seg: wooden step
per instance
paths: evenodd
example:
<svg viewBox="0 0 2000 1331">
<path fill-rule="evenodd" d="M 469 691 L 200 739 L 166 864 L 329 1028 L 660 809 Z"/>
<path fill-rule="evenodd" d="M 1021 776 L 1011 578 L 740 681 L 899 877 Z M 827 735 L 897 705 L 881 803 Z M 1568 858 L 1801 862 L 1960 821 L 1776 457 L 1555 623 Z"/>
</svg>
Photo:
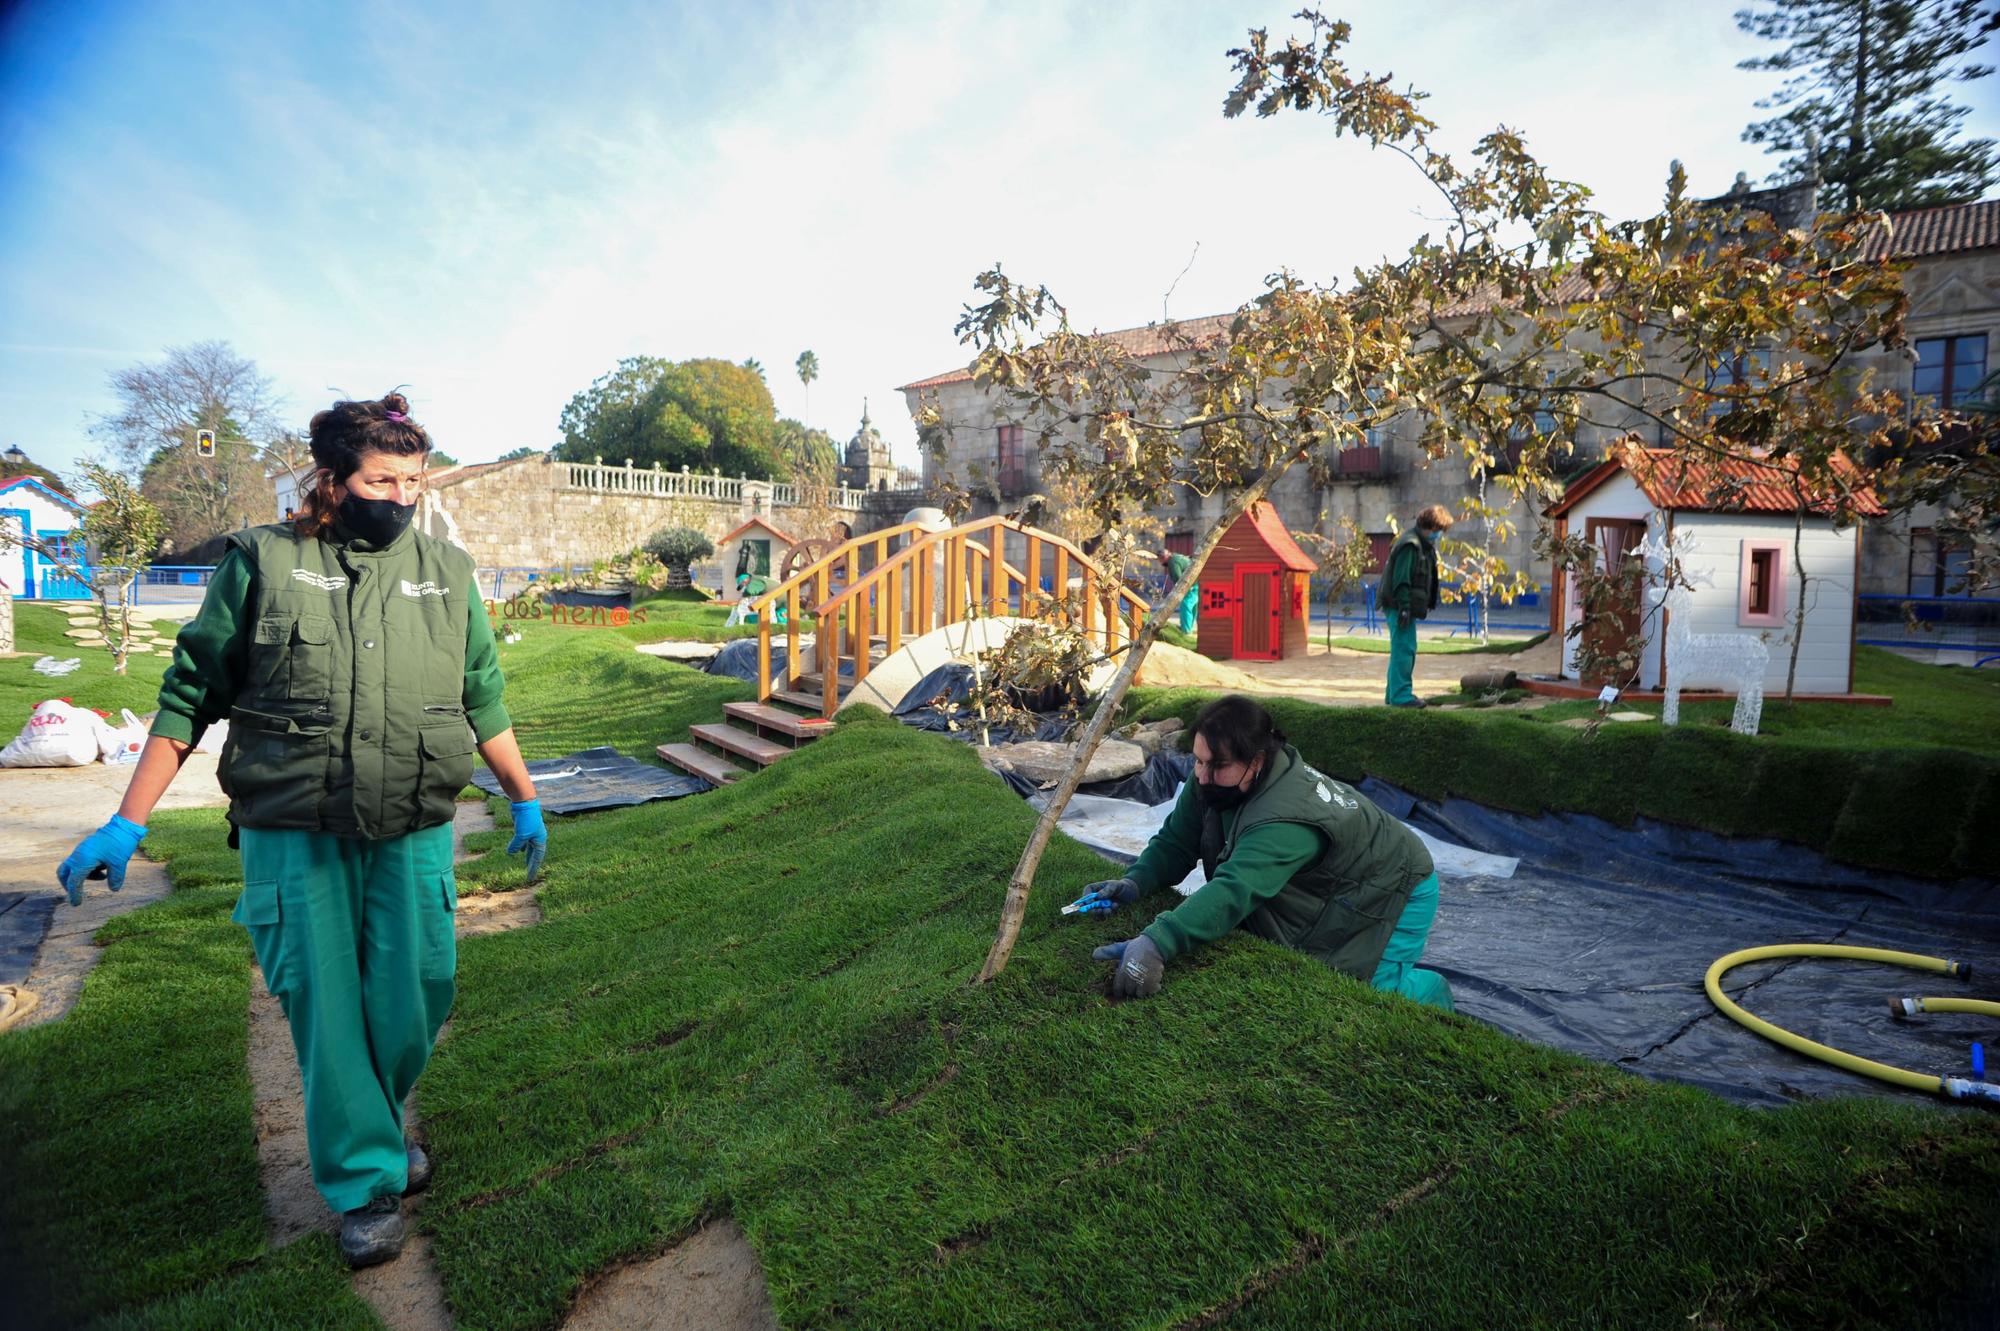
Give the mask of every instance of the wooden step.
<svg viewBox="0 0 2000 1331">
<path fill-rule="evenodd" d="M 816 716 L 822 711 L 823 699 L 820 693 L 785 690 L 772 692 L 768 701 L 783 703 L 787 705 L 800 708 Z"/>
<path fill-rule="evenodd" d="M 818 672 L 809 672 L 800 675 L 795 682 L 800 691 L 815 698 L 821 697 L 824 684 L 824 676 Z M 852 688 L 848 677 L 843 676 L 837 686 L 836 698 L 844 697 Z"/>
<path fill-rule="evenodd" d="M 670 743 L 657 746 L 656 755 L 669 764 L 718 786 L 728 784 L 749 773 L 721 757 L 690 743 Z"/>
<path fill-rule="evenodd" d="M 692 725 L 689 729 L 690 736 L 696 740 L 712 745 L 734 755 L 748 759 L 762 766 L 767 766 L 793 752 L 792 748 L 730 725 L 717 723 Z"/>
<path fill-rule="evenodd" d="M 779 708 L 756 702 L 729 702 L 723 708 L 725 716 L 751 725 L 759 732 L 771 731 L 802 741 L 809 741 L 827 733 L 832 723 L 819 717 L 803 718 Z"/>
</svg>

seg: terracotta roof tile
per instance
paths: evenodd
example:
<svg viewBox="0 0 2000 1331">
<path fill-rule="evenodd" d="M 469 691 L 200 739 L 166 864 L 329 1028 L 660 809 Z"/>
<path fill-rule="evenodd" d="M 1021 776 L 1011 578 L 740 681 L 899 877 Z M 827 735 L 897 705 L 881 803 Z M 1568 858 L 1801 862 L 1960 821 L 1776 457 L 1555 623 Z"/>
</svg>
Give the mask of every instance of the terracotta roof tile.
<svg viewBox="0 0 2000 1331">
<path fill-rule="evenodd" d="M 1794 505 L 1789 482 L 1796 468 L 1782 464 L 1733 459 L 1680 459 L 1669 449 L 1634 447 L 1612 454 L 1601 465 L 1570 486 L 1563 499 L 1548 510 L 1549 517 L 1560 516 L 1619 471 L 1628 471 L 1654 506 L 1664 510 L 1731 512 L 1792 513 Z M 1855 511 L 1867 516 L 1883 516 L 1886 511 L 1871 488 L 1862 482 L 1861 472 L 1845 454 L 1835 454 L 1834 470 L 1853 491 Z M 1830 513 L 1833 504 L 1823 499 L 1811 505 L 1812 512 Z"/>
<path fill-rule="evenodd" d="M 1102 339 L 1122 348 L 1135 357 L 1143 358 L 1167 354 L 1191 340 L 1197 344 L 1211 342 L 1225 335 L 1236 314 L 1232 312 L 1180 321 L 1172 325 L 1173 339 L 1169 338 L 1167 324 L 1155 324 L 1098 334 Z M 969 367 L 945 372 L 901 386 L 899 391 L 918 390 L 962 382 L 970 382 L 973 376 Z"/>
<path fill-rule="evenodd" d="M 1890 218 L 1891 235 L 1886 236 L 1878 229 L 1863 248 L 1868 257 L 1883 257 L 1886 253 L 1899 257 L 1922 257 L 2000 247 L 2000 199 L 1974 202 L 1892 214 Z"/>
</svg>

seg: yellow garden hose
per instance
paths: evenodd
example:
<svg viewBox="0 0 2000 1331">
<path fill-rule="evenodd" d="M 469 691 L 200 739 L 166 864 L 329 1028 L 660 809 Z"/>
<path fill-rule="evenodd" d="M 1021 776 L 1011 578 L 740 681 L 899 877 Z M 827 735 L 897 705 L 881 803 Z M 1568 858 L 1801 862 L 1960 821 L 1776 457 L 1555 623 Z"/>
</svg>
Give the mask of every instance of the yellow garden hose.
<svg viewBox="0 0 2000 1331">
<path fill-rule="evenodd" d="M 1920 1074 L 1860 1057 L 1801 1037 L 1746 1011 L 1721 991 L 1720 977 L 1735 967 L 1757 961 L 1796 957 L 1817 957 L 1869 961 L 1903 966 L 1968 979 L 1972 968 L 1964 963 L 1902 951 L 1830 944 L 1793 944 L 1746 948 L 1720 957 L 1709 967 L 1704 982 L 1705 991 L 1717 1008 L 1743 1026 L 1784 1047 L 1840 1068 L 1914 1090 L 2000 1105 L 2000 1085 L 1989 1082 Z M 1924 998 L 1890 999 L 1891 1009 L 1900 1016 L 1914 1016 L 1921 1012 L 1958 1012 L 2000 1016 L 2000 1003 L 1974 999 Z"/>
</svg>

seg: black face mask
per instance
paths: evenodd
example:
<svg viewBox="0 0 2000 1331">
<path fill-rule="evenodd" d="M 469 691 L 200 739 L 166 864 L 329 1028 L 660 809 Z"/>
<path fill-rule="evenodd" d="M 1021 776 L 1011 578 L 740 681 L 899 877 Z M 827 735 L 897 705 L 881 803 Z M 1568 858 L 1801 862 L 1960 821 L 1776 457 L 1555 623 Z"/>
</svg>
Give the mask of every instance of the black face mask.
<svg viewBox="0 0 2000 1331">
<path fill-rule="evenodd" d="M 384 548 L 394 542 L 410 524 L 415 510 L 415 504 L 399 504 L 389 499 L 366 499 L 350 494 L 339 503 L 339 519 L 352 534 L 378 548 Z"/>
<path fill-rule="evenodd" d="M 1252 781 L 1249 788 L 1198 783 L 1201 797 L 1208 806 L 1219 811 L 1225 811 L 1240 807 L 1254 792 L 1256 782 Z"/>
</svg>

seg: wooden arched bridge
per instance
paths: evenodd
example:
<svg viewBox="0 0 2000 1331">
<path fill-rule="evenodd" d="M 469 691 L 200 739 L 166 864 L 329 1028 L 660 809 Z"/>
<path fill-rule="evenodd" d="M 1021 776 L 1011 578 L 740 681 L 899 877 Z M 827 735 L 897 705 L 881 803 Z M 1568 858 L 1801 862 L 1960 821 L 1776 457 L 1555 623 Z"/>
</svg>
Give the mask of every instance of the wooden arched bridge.
<svg viewBox="0 0 2000 1331">
<path fill-rule="evenodd" d="M 1063 537 L 997 515 L 941 530 L 910 522 L 848 540 L 814 560 L 750 603 L 757 614 L 757 701 L 725 704 L 721 722 L 691 726 L 688 742 L 660 745 L 657 754 L 670 764 L 721 785 L 758 770 L 824 733 L 847 691 L 866 680 L 873 664 L 934 631 L 980 617 L 1049 618 L 1065 591 L 1080 609 L 1083 631 L 1106 653 L 1132 641 L 1151 607 Z M 774 642 L 783 643 L 782 658 L 774 668 Z"/>
</svg>

